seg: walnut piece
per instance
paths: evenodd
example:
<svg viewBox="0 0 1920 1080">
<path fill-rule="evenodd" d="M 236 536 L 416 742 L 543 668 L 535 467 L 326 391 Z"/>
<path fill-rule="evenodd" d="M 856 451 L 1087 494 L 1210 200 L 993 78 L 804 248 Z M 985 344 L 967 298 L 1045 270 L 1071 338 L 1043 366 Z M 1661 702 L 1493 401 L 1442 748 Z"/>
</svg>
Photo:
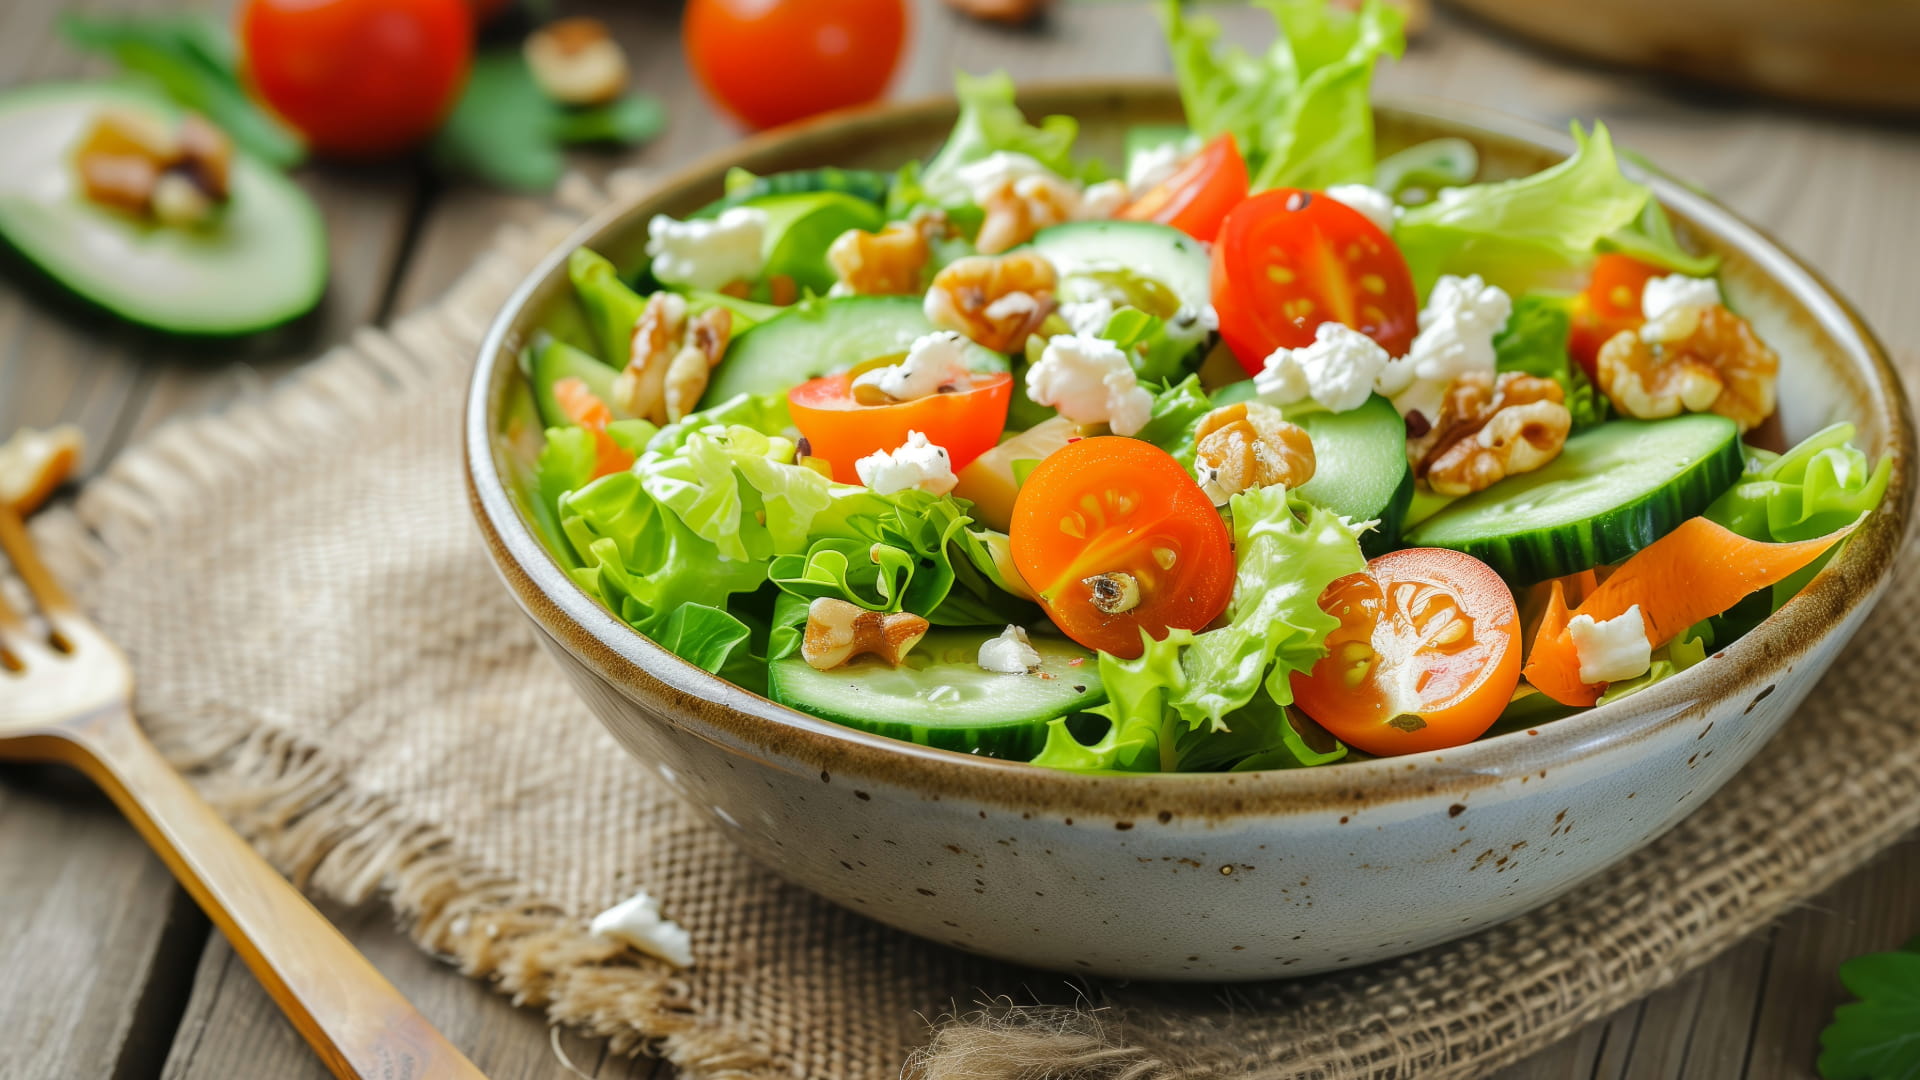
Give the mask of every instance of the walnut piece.
<svg viewBox="0 0 1920 1080">
<path fill-rule="evenodd" d="M 1564 393 L 1556 381 L 1509 371 L 1493 379 L 1481 372 L 1462 376 L 1449 387 L 1438 418 L 1424 434 L 1408 443 L 1417 476 L 1424 478 L 1434 492 L 1445 495 L 1462 495 L 1485 489 L 1504 477 L 1537 470 L 1559 455 L 1571 429 L 1571 415 L 1564 403 Z"/>
<path fill-rule="evenodd" d="M 568 106 L 589 106 L 607 103 L 617 98 L 626 87 L 629 75 L 626 54 L 598 19 L 578 16 L 560 19 L 530 34 L 522 48 L 530 73 L 542 92 L 556 103 Z"/>
<path fill-rule="evenodd" d="M 1278 409 L 1255 400 L 1216 408 L 1204 416 L 1196 430 L 1195 471 L 1203 489 L 1217 505 L 1224 505 L 1232 495 L 1277 483 L 1294 489 L 1311 480 L 1316 468 L 1315 452 L 1306 430 L 1284 420 Z"/>
<path fill-rule="evenodd" d="M 730 338 L 732 317 L 731 309 L 716 306 L 689 320 L 684 342 L 669 363 L 664 380 L 663 397 L 667 423 L 677 422 L 693 411 L 708 385 L 711 370 L 721 361 Z"/>
<path fill-rule="evenodd" d="M 1027 242 L 1041 229 L 1071 221 L 1081 216 L 1082 192 L 1069 181 L 1049 174 L 1008 177 L 978 200 L 985 216 L 975 239 L 975 247 L 984 254 L 998 254 Z"/>
<path fill-rule="evenodd" d="M 811 602 L 800 652 L 806 663 L 818 670 L 832 670 L 861 655 L 874 654 L 890 666 L 898 667 L 929 630 L 929 622 L 921 616 L 907 612 L 887 613 L 871 611 L 844 600 L 820 596 Z"/>
<path fill-rule="evenodd" d="M 207 222 L 228 198 L 233 148 L 226 135 L 197 114 L 187 114 L 175 129 L 150 116 L 109 109 L 98 116 L 74 152 L 74 162 L 85 197 L 96 204 L 153 219 L 167 226 L 189 227 Z"/>
<path fill-rule="evenodd" d="M 0 447 L 0 505 L 23 517 L 39 507 L 74 471 L 83 453 L 84 439 L 80 429 L 72 425 L 61 425 L 47 430 L 21 428 Z"/>
<path fill-rule="evenodd" d="M 1621 331 L 1603 345 L 1597 357 L 1596 382 L 1623 414 L 1642 419 L 1664 418 L 1687 412 L 1712 412 L 1733 419 L 1743 432 L 1756 426 L 1772 414 L 1776 407 L 1778 355 L 1754 333 L 1748 321 L 1719 304 L 1703 309 L 1691 333 L 1674 341 L 1648 342 L 1632 331 Z"/>
<path fill-rule="evenodd" d="M 622 416 L 644 418 L 656 424 L 674 423 L 692 411 L 708 385 L 711 370 L 723 357 L 730 340 L 732 317 L 730 309 L 716 306 L 689 319 L 686 301 L 679 295 L 662 291 L 650 296 L 633 331 L 629 362 L 613 383 L 611 406 Z"/>
<path fill-rule="evenodd" d="M 1054 309 L 1058 278 L 1052 263 L 1032 251 L 1020 251 L 1001 256 L 978 255 L 961 258 L 939 271 L 925 297 L 925 314 L 936 327 L 958 331 L 983 346 L 998 352 L 1016 352 L 1024 348 L 1028 336 L 1037 330 Z"/>
<path fill-rule="evenodd" d="M 876 233 L 851 228 L 834 240 L 827 251 L 827 259 L 844 291 L 856 295 L 913 295 L 922 292 L 925 271 L 932 254 L 926 233 L 911 222 L 891 222 Z"/>
</svg>

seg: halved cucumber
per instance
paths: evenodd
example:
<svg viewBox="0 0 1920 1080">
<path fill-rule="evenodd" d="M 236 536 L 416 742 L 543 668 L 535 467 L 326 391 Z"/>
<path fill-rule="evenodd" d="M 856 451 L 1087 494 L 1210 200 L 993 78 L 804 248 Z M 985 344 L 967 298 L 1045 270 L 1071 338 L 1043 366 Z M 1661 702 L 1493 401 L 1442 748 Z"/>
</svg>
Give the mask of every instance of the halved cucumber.
<svg viewBox="0 0 1920 1080">
<path fill-rule="evenodd" d="M 91 203 L 81 193 L 71 158 L 72 149 L 103 110 L 114 109 L 153 115 L 169 126 L 178 122 L 179 109 L 166 100 L 127 85 L 50 83 L 0 96 L 0 234 L 30 261 L 73 292 L 130 321 L 172 333 L 227 336 L 255 332 L 296 318 L 314 307 L 325 290 L 328 271 L 326 234 L 320 215 L 305 193 L 281 173 L 236 149 L 230 178 L 231 198 L 215 220 L 198 229 L 161 227 Z"/>
<path fill-rule="evenodd" d="M 1066 299 L 1073 299 L 1070 279 L 1120 271 L 1151 278 L 1170 289 L 1182 304 L 1198 312 L 1210 304 L 1211 261 L 1201 243 L 1176 228 L 1151 222 L 1117 221 L 1072 222 L 1043 229 L 1034 236 L 1030 246 L 1052 263 L 1063 280 L 1061 295 Z"/>
<path fill-rule="evenodd" d="M 1540 470 L 1506 479 L 1485 490 L 1455 501 L 1412 529 L 1404 539 L 1411 545 L 1453 548 L 1484 560 L 1513 585 L 1525 585 L 1622 560 L 1702 511 L 1740 476 L 1743 462 L 1735 423 L 1714 414 L 1692 414 L 1658 421 L 1618 420 L 1595 426 L 1569 439 L 1559 457 Z"/>
<path fill-rule="evenodd" d="M 554 384 L 565 378 L 576 377 L 582 380 L 590 391 L 603 402 L 612 401 L 612 385 L 619 371 L 589 354 L 563 342 L 550 340 L 531 347 L 528 375 L 534 391 L 534 400 L 542 422 L 549 427 L 564 426 L 574 423 L 560 407 L 553 393 Z"/>
<path fill-rule="evenodd" d="M 934 329 L 923 313 L 920 298 L 904 296 L 859 296 L 806 301 L 736 337 L 714 373 L 702 403 L 706 407 L 743 393 L 783 393 L 810 378 L 845 370 L 866 361 L 905 353 L 914 340 Z M 968 367 L 979 372 L 1002 372 L 1009 369 L 1005 357 L 976 345 L 968 350 Z"/>
<path fill-rule="evenodd" d="M 1378 520 L 1378 526 L 1361 537 L 1362 551 L 1370 557 L 1397 548 L 1403 520 L 1414 495 L 1415 482 L 1405 454 L 1405 422 L 1390 401 L 1376 393 L 1358 408 L 1344 412 L 1310 411 L 1286 417 L 1307 431 L 1314 448 L 1316 468 L 1312 479 L 1298 490 L 1302 497 L 1355 521 Z"/>
<path fill-rule="evenodd" d="M 690 216 L 696 218 L 713 218 L 726 209 L 765 197 L 820 192 L 839 192 L 877 205 L 885 202 L 894 177 L 893 173 L 873 170 L 825 167 L 754 176 L 737 169 L 728 174 L 728 192 L 721 198 L 703 207 Z"/>
<path fill-rule="evenodd" d="M 831 671 L 817 671 L 796 655 L 770 664 L 767 694 L 774 700 L 817 716 L 868 732 L 928 746 L 1025 761 L 1037 754 L 1046 740 L 1047 721 L 1094 706 L 1104 699 L 1094 654 L 1060 637 L 1035 636 L 1032 644 L 1043 660 L 1037 674 L 1003 674 L 978 667 L 979 645 L 1000 633 L 996 630 L 935 629 L 916 646 L 899 669 L 868 656 Z"/>
</svg>

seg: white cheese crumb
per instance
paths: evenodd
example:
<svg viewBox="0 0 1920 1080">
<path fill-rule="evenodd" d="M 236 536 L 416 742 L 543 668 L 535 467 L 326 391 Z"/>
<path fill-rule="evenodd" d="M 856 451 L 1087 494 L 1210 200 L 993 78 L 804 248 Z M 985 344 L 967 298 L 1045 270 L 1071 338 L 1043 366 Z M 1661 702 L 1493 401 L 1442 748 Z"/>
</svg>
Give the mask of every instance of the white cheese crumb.
<svg viewBox="0 0 1920 1080">
<path fill-rule="evenodd" d="M 1025 674 L 1037 670 L 1041 664 L 1041 657 L 1033 647 L 1026 631 L 1021 627 L 1009 624 L 999 636 L 982 643 L 978 653 L 978 665 L 985 670 L 1005 674 Z"/>
<path fill-rule="evenodd" d="M 1638 677 L 1650 669 L 1652 647 L 1646 632 L 1645 623 L 1640 607 L 1636 604 L 1615 618 L 1597 622 L 1591 615 L 1578 615 L 1569 620 L 1568 627 L 1579 663 L 1579 676 L 1582 682 L 1590 684 L 1612 683 Z"/>
<path fill-rule="evenodd" d="M 1184 139 L 1162 143 L 1133 156 L 1129 162 L 1126 183 L 1127 187 L 1136 198 L 1172 177 L 1202 147 L 1198 134 L 1191 134 Z"/>
<path fill-rule="evenodd" d="M 1110 219 L 1119 213 L 1130 200 L 1129 190 L 1125 182 L 1118 180 L 1109 180 L 1090 185 L 1082 193 L 1075 215 L 1076 220 L 1091 220 Z"/>
<path fill-rule="evenodd" d="M 1133 435 L 1147 424 L 1154 399 L 1139 383 L 1124 352 L 1110 341 L 1086 334 L 1056 335 L 1050 339 L 1039 360 L 1026 373 L 1026 388 L 1033 401 L 1055 408 L 1063 416 L 1079 425 L 1106 423 L 1116 435 Z"/>
<path fill-rule="evenodd" d="M 1648 279 L 1642 294 L 1642 314 L 1647 321 L 1641 330 L 1642 339 L 1651 343 L 1676 341 L 1691 335 L 1697 326 L 1701 313 L 1723 301 L 1715 279 L 1674 274 Z"/>
<path fill-rule="evenodd" d="M 1441 277 L 1431 292 L 1427 306 L 1418 317 L 1419 331 L 1407 355 L 1388 364 L 1381 372 L 1377 388 L 1392 399 L 1403 416 L 1418 410 L 1428 421 L 1437 420 L 1446 390 L 1459 376 L 1479 372 L 1491 376 L 1495 370 L 1494 336 L 1501 330 L 1511 312 L 1511 300 L 1503 290 L 1486 284 L 1477 274 L 1463 278 L 1449 275 Z"/>
<path fill-rule="evenodd" d="M 1360 213 L 1383 232 L 1391 236 L 1396 223 L 1398 208 L 1390 194 L 1366 184 L 1342 184 L 1325 189 L 1324 194 L 1335 201 L 1343 204 Z"/>
<path fill-rule="evenodd" d="M 969 378 L 969 370 L 964 361 L 968 342 L 961 334 L 951 331 L 937 331 L 915 339 L 901 362 L 863 372 L 853 380 L 853 386 L 873 386 L 896 401 L 916 400 L 939 392 L 943 388 L 957 384 Z"/>
<path fill-rule="evenodd" d="M 1075 334 L 1094 337 L 1101 335 L 1115 311 L 1115 303 L 1104 296 L 1087 300 L 1062 303 L 1057 309 L 1057 313 L 1066 321 Z"/>
<path fill-rule="evenodd" d="M 1183 303 L 1164 323 L 1166 336 L 1170 341 L 1189 348 L 1199 343 L 1218 328 L 1218 319 L 1216 311 L 1210 303 L 1197 309 Z"/>
<path fill-rule="evenodd" d="M 651 271 L 661 283 L 715 291 L 733 282 L 757 277 L 763 266 L 763 243 L 767 220 L 765 212 L 753 207 L 732 207 L 711 220 L 679 221 L 666 215 L 656 215 L 649 221 L 647 253 L 652 258 Z"/>
<path fill-rule="evenodd" d="M 929 442 L 925 434 L 909 430 L 905 444 L 892 451 L 880 450 L 856 461 L 855 468 L 861 483 L 877 494 L 888 495 L 915 488 L 937 495 L 943 495 L 953 490 L 957 482 L 947 450 Z"/>
<path fill-rule="evenodd" d="M 674 921 L 662 918 L 660 902 L 644 890 L 597 915 L 590 922 L 590 932 L 622 943 L 680 968 L 691 967 L 694 963 L 689 932 Z"/>
<path fill-rule="evenodd" d="M 1277 405 L 1290 405 L 1310 398 L 1333 412 L 1349 411 L 1365 403 L 1373 392 L 1375 382 L 1391 360 L 1383 347 L 1367 336 L 1341 323 L 1324 322 L 1317 328 L 1314 343 L 1298 349 L 1278 349 L 1266 358 L 1264 368 L 1255 378 L 1255 388 L 1262 401 Z"/>
<path fill-rule="evenodd" d="M 981 159 L 961 166 L 955 172 L 955 178 L 970 191 L 974 203 L 982 203 L 1004 186 L 1036 177 L 1058 179 L 1056 175 L 1038 160 L 1027 154 L 1005 151 L 996 151 Z"/>
</svg>

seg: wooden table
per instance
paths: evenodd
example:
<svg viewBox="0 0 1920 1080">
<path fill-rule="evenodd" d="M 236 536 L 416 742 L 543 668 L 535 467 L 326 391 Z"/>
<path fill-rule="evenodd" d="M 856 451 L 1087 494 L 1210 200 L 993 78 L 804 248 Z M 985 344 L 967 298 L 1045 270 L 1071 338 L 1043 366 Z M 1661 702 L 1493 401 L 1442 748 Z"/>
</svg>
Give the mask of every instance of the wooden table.
<svg viewBox="0 0 1920 1080">
<path fill-rule="evenodd" d="M 323 1072 L 229 949 L 108 805 L 74 777 L 54 770 L 0 768 L 0 1076 L 28 1080 L 77 1077 L 190 1080 L 322 1078 Z M 1920 197 L 1920 131 L 1662 86 L 1642 78 L 1534 56 L 1476 26 L 1444 16 L 1404 62 L 1383 75 L 1384 89 L 1476 102 L 1560 126 L 1575 115 L 1604 117 L 1624 143 L 1712 190 L 1810 258 L 1855 300 L 1897 352 L 1920 348 Z M 114 329 L 9 272 L 0 278 L 0 431 L 70 420 L 86 429 L 96 466 L 170 416 L 217 408 L 261 388 L 366 322 L 381 323 L 432 297 L 454 279 L 502 219 L 538 212 L 533 200 L 440 183 L 413 166 L 307 170 L 300 178 L 324 208 L 334 243 L 334 281 L 324 314 L 309 329 L 207 355 Z M 1834 970 L 1849 955 L 1893 947 L 1920 928 L 1920 838 L 1914 838 L 1696 974 L 1503 1074 L 1507 1080 L 1583 1077 L 1811 1077 L 1819 1029 L 1842 994 Z M 896 92 L 910 97 L 943 91 L 952 68 L 1009 68 L 1017 77 L 1054 79 L 1167 70 L 1147 4 L 1130 2 L 1067 5 L 1040 31 L 1012 32 L 967 23 L 922 0 L 916 35 Z M 562 1077 L 555 1046 L 591 1077 L 639 1077 L 665 1073 L 649 1061 L 609 1060 L 598 1043 L 549 1033 L 545 1022 L 412 949 L 382 911 L 336 912 L 347 933 L 492 1077 Z M 673 6 L 631 0 L 603 11 L 635 57 L 639 81 L 670 103 L 672 130 L 626 163 L 669 167 L 732 137 L 693 90 L 678 49 Z M 53 38 L 54 0 L 9 0 L 0 7 L 0 85 L 100 73 Z M 1267 39 L 1263 15 L 1225 11 L 1243 41 Z M 87 9 L 158 8 L 166 0 L 87 0 Z"/>
</svg>

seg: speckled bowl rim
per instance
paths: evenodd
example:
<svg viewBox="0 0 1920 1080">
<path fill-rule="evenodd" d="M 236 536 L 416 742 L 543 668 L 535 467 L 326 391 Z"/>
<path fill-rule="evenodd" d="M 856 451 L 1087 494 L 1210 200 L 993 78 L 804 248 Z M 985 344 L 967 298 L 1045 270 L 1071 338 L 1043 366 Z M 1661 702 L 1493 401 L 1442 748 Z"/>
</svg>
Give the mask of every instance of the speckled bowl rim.
<svg viewBox="0 0 1920 1080">
<path fill-rule="evenodd" d="M 1908 401 L 1886 351 L 1858 314 L 1823 278 L 1763 232 L 1715 201 L 1661 176 L 1646 177 L 1662 201 L 1685 216 L 1738 239 L 1759 265 L 1829 327 L 1867 380 L 1893 464 L 1889 496 L 1827 569 L 1767 622 L 1707 662 L 1622 701 L 1539 726 L 1436 753 L 1345 763 L 1325 768 L 1244 773 L 1085 775 L 934 749 L 860 732 L 795 711 L 705 672 L 634 631 L 576 585 L 531 532 L 502 483 L 493 448 L 495 368 L 513 360 L 506 346 L 520 313 L 555 275 L 564 278 L 567 253 L 604 235 L 644 202 L 707 183 L 737 160 L 833 127 L 872 130 L 876 135 L 953 110 L 949 97 L 841 113 L 746 140 L 698 161 L 643 194 L 594 216 L 533 270 L 503 307 L 484 339 L 470 388 L 465 428 L 468 489 L 476 520 L 504 580 L 536 624 L 625 696 L 696 736 L 761 761 L 784 759 L 829 778 L 869 779 L 919 790 L 927 797 L 970 798 L 1030 814 L 1149 815 L 1209 820 L 1350 809 L 1442 794 L 1459 795 L 1519 776 L 1545 775 L 1611 753 L 1631 753 L 1663 730 L 1723 701 L 1747 697 L 1747 710 L 1777 687 L 1823 636 L 1885 589 L 1904 536 L 1914 497 L 1915 436 Z M 1379 107 L 1445 128 L 1526 143 L 1563 156 L 1573 148 L 1565 135 L 1495 112 L 1454 103 L 1386 100 Z M 1022 88 L 1022 98 L 1053 112 L 1133 94 L 1175 93 L 1168 82 L 1135 80 Z"/>
</svg>

